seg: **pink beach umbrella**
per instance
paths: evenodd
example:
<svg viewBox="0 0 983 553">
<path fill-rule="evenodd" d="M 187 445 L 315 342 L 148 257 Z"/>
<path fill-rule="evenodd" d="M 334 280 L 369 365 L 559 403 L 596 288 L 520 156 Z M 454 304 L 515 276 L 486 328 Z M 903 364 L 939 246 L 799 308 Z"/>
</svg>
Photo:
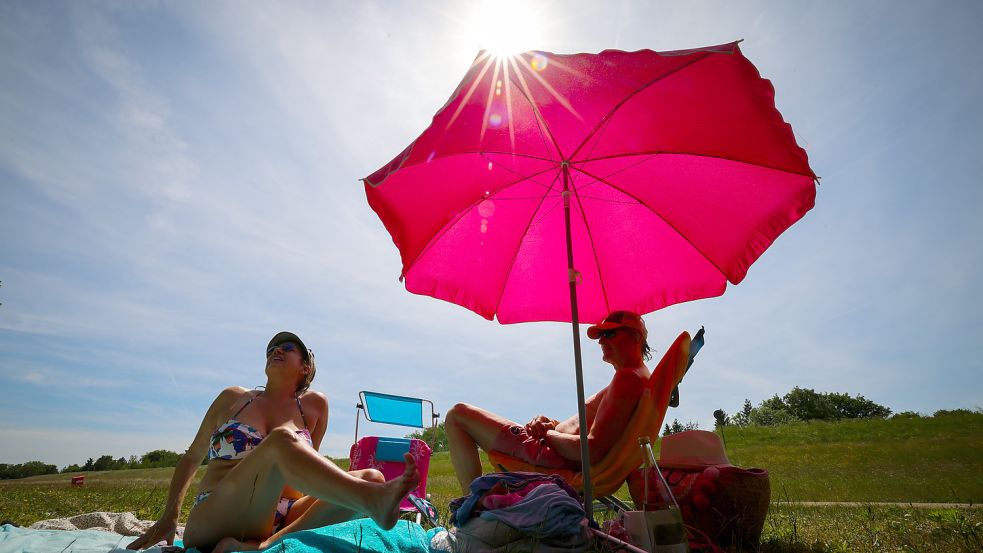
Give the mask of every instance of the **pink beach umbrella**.
<svg viewBox="0 0 983 553">
<path fill-rule="evenodd" d="M 458 87 L 424 132 L 392 161 L 363 180 L 368 201 L 389 232 L 402 257 L 402 278 L 408 291 L 448 301 L 505 324 L 533 321 L 572 322 L 580 420 L 585 420 L 578 322 L 596 322 L 616 308 L 647 313 L 676 303 L 721 295 L 729 283 L 740 284 L 752 263 L 787 229 L 815 205 L 816 176 L 774 103 L 774 88 L 743 55 L 736 43 L 675 52 L 605 50 L 598 54 L 561 55 L 537 51 L 504 58 L 481 51 Z M 585 427 L 581 429 L 586 505 L 590 516 L 591 493 Z"/>
</svg>

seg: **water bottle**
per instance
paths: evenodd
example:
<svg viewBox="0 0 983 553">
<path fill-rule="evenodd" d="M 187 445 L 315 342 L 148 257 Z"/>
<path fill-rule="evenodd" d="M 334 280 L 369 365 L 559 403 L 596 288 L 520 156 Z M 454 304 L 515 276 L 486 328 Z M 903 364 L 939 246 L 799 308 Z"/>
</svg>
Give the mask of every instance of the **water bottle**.
<svg viewBox="0 0 983 553">
<path fill-rule="evenodd" d="M 687 536 L 678 504 L 669 486 L 658 467 L 649 436 L 644 436 L 637 438 L 642 451 L 644 496 L 642 506 L 649 529 L 653 553 L 689 553 Z"/>
</svg>

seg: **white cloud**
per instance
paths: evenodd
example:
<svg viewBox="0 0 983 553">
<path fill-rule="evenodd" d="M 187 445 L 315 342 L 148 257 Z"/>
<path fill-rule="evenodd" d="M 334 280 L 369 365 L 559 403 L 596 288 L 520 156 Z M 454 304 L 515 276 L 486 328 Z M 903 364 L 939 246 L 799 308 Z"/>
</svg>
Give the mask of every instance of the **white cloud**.
<svg viewBox="0 0 983 553">
<path fill-rule="evenodd" d="M 433 6 L 230 4 L 89 6 L 51 13 L 41 5 L 5 6 L 0 29 L 0 68 L 9 77 L 0 91 L 0 163 L 4 200 L 0 205 L 0 257 L 0 337 L 4 342 L 0 379 L 37 403 L 56 405 L 68 382 L 80 383 L 69 408 L 100 411 L 100 401 L 126 394 L 133 422 L 160 420 L 176 397 L 190 431 L 168 430 L 182 449 L 206 404 L 225 385 L 262 383 L 261 349 L 273 329 L 293 328 L 315 347 L 321 369 L 315 383 L 332 401 L 332 423 L 326 446 L 333 455 L 347 454 L 357 390 L 377 389 L 431 397 L 442 412 L 458 401 L 474 402 L 520 420 L 541 411 L 561 417 L 573 411 L 573 372 L 569 329 L 561 324 L 502 326 L 440 301 L 411 295 L 397 281 L 400 256 L 366 202 L 359 179 L 387 162 L 426 126 L 470 64 L 478 46 L 461 31 L 468 3 Z M 708 421 L 713 408 L 733 409 L 798 385 L 867 395 L 878 402 L 942 407 L 965 396 L 979 377 L 927 378 L 919 373 L 977 369 L 983 334 L 976 284 L 981 280 L 980 165 L 971 157 L 981 112 L 974 108 L 983 78 L 964 70 L 974 60 L 969 17 L 916 5 L 898 11 L 887 5 L 798 7 L 770 4 L 682 7 L 551 3 L 545 49 L 581 52 L 609 47 L 670 49 L 747 38 L 742 48 L 776 87 L 780 109 L 808 143 L 811 159 L 823 179 L 816 209 L 778 241 L 751 269 L 746 281 L 720 298 L 677 306 L 647 316 L 656 348 L 662 350 L 678 330 L 708 325 L 708 342 L 686 383 L 679 418 Z M 611 370 L 596 357 L 596 343 L 583 340 L 587 390 L 604 385 Z M 92 457 L 124 444 L 112 432 L 92 432 Z M 875 19 L 888 38 L 872 45 L 864 29 Z M 946 351 L 952 358 L 942 367 L 933 352 Z M 933 57 L 941 50 L 954 60 L 946 64 Z M 93 427 L 110 423 L 92 414 Z"/>
</svg>

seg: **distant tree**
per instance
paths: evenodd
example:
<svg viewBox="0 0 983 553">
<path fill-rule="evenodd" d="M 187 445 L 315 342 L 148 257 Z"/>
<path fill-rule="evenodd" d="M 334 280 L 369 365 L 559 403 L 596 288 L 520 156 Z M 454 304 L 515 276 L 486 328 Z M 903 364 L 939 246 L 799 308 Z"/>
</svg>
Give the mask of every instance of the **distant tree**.
<svg viewBox="0 0 983 553">
<path fill-rule="evenodd" d="M 679 422 L 678 419 L 674 419 L 671 426 L 667 424 L 663 433 L 663 437 L 685 431 L 699 429 L 699 425 L 697 422 L 691 421 L 684 424 Z"/>
<path fill-rule="evenodd" d="M 713 414 L 715 421 L 715 430 L 725 426 L 729 425 L 731 421 L 729 416 L 727 414 L 723 409 L 718 409 L 713 412 Z"/>
<path fill-rule="evenodd" d="M 90 471 L 94 470 L 94 460 L 90 457 L 83 466 L 82 469 L 84 471 Z"/>
<path fill-rule="evenodd" d="M 776 395 L 761 402 L 758 407 L 763 407 L 776 410 L 787 410 L 787 406 L 783 399 L 776 394 Z"/>
<path fill-rule="evenodd" d="M 970 415 L 974 414 L 974 411 L 968 409 L 962 408 L 947 410 L 939 410 L 933 413 L 933 417 L 942 417 L 960 415 Z M 976 413 L 980 413 L 979 409 Z"/>
<path fill-rule="evenodd" d="M 167 450 L 155 450 L 142 455 L 140 461 L 140 466 L 144 468 L 151 468 L 172 467 L 176 466 L 182 454 Z"/>
<path fill-rule="evenodd" d="M 416 431 L 405 436 L 407 438 L 413 438 L 422 440 L 428 444 L 432 449 L 434 453 L 441 451 L 448 451 L 449 449 L 444 424 L 443 421 L 436 426 L 436 434 L 434 429 L 429 427 Z"/>
<path fill-rule="evenodd" d="M 746 398 L 741 411 L 735 414 L 732 420 L 735 425 L 741 427 L 747 426 L 751 424 L 751 415 L 754 409 L 750 400 Z"/>
<path fill-rule="evenodd" d="M 892 410 L 867 399 L 861 395 L 852 397 L 844 393 L 830 393 L 825 394 L 829 401 L 833 410 L 835 419 L 880 418 L 885 418 L 891 415 Z"/>
<path fill-rule="evenodd" d="M 100 471 L 113 470 L 115 467 L 115 462 L 113 458 L 109 455 L 102 455 L 94 462 L 92 470 L 96 471 Z"/>
<path fill-rule="evenodd" d="M 756 425 L 767 426 L 797 421 L 854 419 L 861 418 L 885 418 L 891 414 L 891 410 L 859 395 L 853 397 L 844 393 L 819 393 L 814 390 L 796 387 L 783 396 L 776 395 L 763 401 L 756 407 L 752 407 L 750 400 L 745 400 L 743 410 L 733 417 L 733 423 L 739 426 Z"/>
<path fill-rule="evenodd" d="M 767 406 L 762 406 L 753 409 L 750 418 L 750 424 L 760 426 L 774 426 L 799 421 L 797 417 L 788 411 L 783 409 L 778 409 Z"/>
<path fill-rule="evenodd" d="M 61 473 L 77 472 L 81 472 L 83 469 L 77 464 L 71 464 L 62 469 Z"/>
<path fill-rule="evenodd" d="M 0 465 L 0 480 L 5 479 L 16 479 L 47 474 L 55 474 L 59 472 L 55 465 L 47 464 L 40 461 L 31 461 L 21 464 L 4 464 Z"/>
</svg>

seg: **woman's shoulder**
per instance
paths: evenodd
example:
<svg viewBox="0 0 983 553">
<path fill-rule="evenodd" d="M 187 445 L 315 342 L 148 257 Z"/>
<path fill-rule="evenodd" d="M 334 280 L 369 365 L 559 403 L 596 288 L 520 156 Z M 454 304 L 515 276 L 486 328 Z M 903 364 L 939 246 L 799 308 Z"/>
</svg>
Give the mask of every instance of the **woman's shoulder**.
<svg viewBox="0 0 983 553">
<path fill-rule="evenodd" d="M 222 390 L 215 399 L 214 403 L 219 406 L 228 406 L 251 394 L 253 390 L 240 386 L 231 386 Z"/>
<path fill-rule="evenodd" d="M 300 396 L 300 400 L 304 406 L 321 411 L 327 410 L 328 405 L 328 401 L 325 395 L 319 391 L 307 390 Z"/>
<path fill-rule="evenodd" d="M 250 393 L 254 391 L 254 390 L 240 386 L 232 386 L 225 388 L 220 392 L 219 397 L 229 397 L 238 398 Z"/>
</svg>

